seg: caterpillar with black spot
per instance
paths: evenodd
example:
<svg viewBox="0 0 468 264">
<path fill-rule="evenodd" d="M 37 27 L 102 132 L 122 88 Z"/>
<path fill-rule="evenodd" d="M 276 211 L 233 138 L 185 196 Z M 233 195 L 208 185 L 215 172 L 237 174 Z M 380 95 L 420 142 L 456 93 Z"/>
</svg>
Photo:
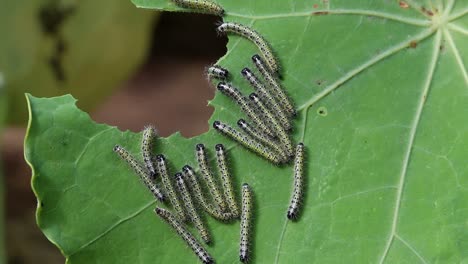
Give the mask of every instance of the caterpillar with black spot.
<svg viewBox="0 0 468 264">
<path fill-rule="evenodd" d="M 251 85 L 256 91 L 259 95 L 264 101 L 267 107 L 268 107 L 278 120 L 285 130 L 291 130 L 291 125 L 289 120 L 286 114 L 283 110 L 281 106 L 277 102 L 273 95 L 270 91 L 266 89 L 265 85 L 261 82 L 249 68 L 245 68 L 240 72 L 244 77 Z"/>
<path fill-rule="evenodd" d="M 217 86 L 218 90 L 231 98 L 238 104 L 239 104 L 244 113 L 252 120 L 259 129 L 263 131 L 274 138 L 274 134 L 271 130 L 266 124 L 258 115 L 253 108 L 252 108 L 247 100 L 237 88 L 231 85 L 224 82 L 220 82 Z"/>
<path fill-rule="evenodd" d="M 225 15 L 224 14 L 224 9 L 218 4 L 214 2 L 205 0 L 172 0 L 175 4 L 179 6 L 184 8 L 188 8 L 201 13 L 207 14 L 211 14 L 221 16 Z"/>
<path fill-rule="evenodd" d="M 119 155 L 122 160 L 126 161 L 128 165 L 132 168 L 150 191 L 158 200 L 162 202 L 165 200 L 165 196 L 157 184 L 152 181 L 150 177 L 149 172 L 145 170 L 145 168 L 141 166 L 139 162 L 126 150 L 122 146 L 116 145 L 112 150 Z"/>
<path fill-rule="evenodd" d="M 220 211 L 225 212 L 227 207 L 227 206 L 215 181 L 209 165 L 208 163 L 204 144 L 196 144 L 196 155 L 199 167 L 201 172 L 213 198 L 218 207 L 219 207 Z"/>
<path fill-rule="evenodd" d="M 270 46 L 266 40 L 256 31 L 248 27 L 241 24 L 230 22 L 226 22 L 218 26 L 217 31 L 221 34 L 229 33 L 233 33 L 241 36 L 248 39 L 254 43 L 258 47 L 266 62 L 270 71 L 273 73 L 278 73 L 279 69 L 279 65 L 275 56 Z"/>
<path fill-rule="evenodd" d="M 294 186 L 290 203 L 287 213 L 287 218 L 291 220 L 296 220 L 299 215 L 302 203 L 303 196 L 304 182 L 304 164 L 305 152 L 303 143 L 299 143 L 296 148 L 296 151 L 294 165 Z"/>
<path fill-rule="evenodd" d="M 279 81 L 276 77 L 271 74 L 267 66 L 258 54 L 252 56 L 252 60 L 255 65 L 264 78 L 268 85 L 266 86 L 276 98 L 283 109 L 290 116 L 296 116 L 296 111 L 293 104 L 288 96 L 282 87 Z"/>
<path fill-rule="evenodd" d="M 212 65 L 206 69 L 206 72 L 210 80 L 216 79 L 225 80 L 229 78 L 229 71 L 226 69 L 218 65 Z"/>
<path fill-rule="evenodd" d="M 215 147 L 217 159 L 217 163 L 220 174 L 225 197 L 227 201 L 227 203 L 229 210 L 233 215 L 236 219 L 239 215 L 239 208 L 235 196 L 230 172 L 229 171 L 226 155 L 226 150 L 222 144 L 217 144 Z"/>
<path fill-rule="evenodd" d="M 231 212 L 222 212 L 214 207 L 212 204 L 208 203 L 203 195 L 202 189 L 198 182 L 197 177 L 192 167 L 188 165 L 184 165 L 182 172 L 183 171 L 184 178 L 188 180 L 190 189 L 197 201 L 200 206 L 209 214 L 215 218 L 222 221 L 226 221 L 230 220 L 234 218 Z"/>
<path fill-rule="evenodd" d="M 187 212 L 189 217 L 199 233 L 204 242 L 208 244 L 211 242 L 211 238 L 207 228 L 206 227 L 201 218 L 197 212 L 192 200 L 191 196 L 188 190 L 183 177 L 182 173 L 176 173 L 175 176 L 176 184 L 180 193 Z"/>
<path fill-rule="evenodd" d="M 289 156 L 285 154 L 285 152 L 278 143 L 277 141 L 270 138 L 261 132 L 259 131 L 254 127 L 250 125 L 243 119 L 239 119 L 237 123 L 237 125 L 247 133 L 247 134 L 260 143 L 269 148 L 281 157 L 281 161 L 287 163 L 285 162 L 289 162 L 290 158 Z"/>
<path fill-rule="evenodd" d="M 234 140 L 242 145 L 249 150 L 265 158 L 275 164 L 279 164 L 283 161 L 281 157 L 270 149 L 264 146 L 260 143 L 248 135 L 240 132 L 235 129 L 227 124 L 223 123 L 220 121 L 214 121 L 213 126 L 216 130 Z"/>
<path fill-rule="evenodd" d="M 153 142 L 157 135 L 156 130 L 154 126 L 149 125 L 144 128 L 143 133 L 142 139 L 141 150 L 144 162 L 146 166 L 146 167 L 150 173 L 150 175 L 153 180 L 156 178 L 157 172 L 153 163 Z"/>
<path fill-rule="evenodd" d="M 288 156 L 292 157 L 293 156 L 294 156 L 292 144 L 288 134 L 284 129 L 278 122 L 271 112 L 263 103 L 260 99 L 257 94 L 253 93 L 249 95 L 249 97 L 256 106 L 257 106 L 259 110 L 264 116 L 268 121 L 270 125 L 270 128 L 275 131 L 275 133 L 285 150 Z"/>
<path fill-rule="evenodd" d="M 244 263 L 248 262 L 251 258 L 251 253 L 250 248 L 251 240 L 250 242 L 251 237 L 250 233 L 252 228 L 251 226 L 252 218 L 252 209 L 253 203 L 252 196 L 252 192 L 248 184 L 244 183 L 242 186 L 242 209 L 241 213 L 240 234 L 240 238 L 239 255 L 240 261 Z"/>
<path fill-rule="evenodd" d="M 154 212 L 173 228 L 176 232 L 187 244 L 198 257 L 204 264 L 215 264 L 214 260 L 207 251 L 196 239 L 185 227 L 183 223 L 178 220 L 174 215 L 167 210 L 162 208 L 157 207 Z"/>
<path fill-rule="evenodd" d="M 174 190 L 173 185 L 169 176 L 168 170 L 167 167 L 166 159 L 164 155 L 161 154 L 156 157 L 158 171 L 161 176 L 161 179 L 168 195 L 170 201 L 177 214 L 180 219 L 183 223 L 186 219 L 185 211 L 184 210 L 180 203 L 179 199 L 176 192 Z"/>
</svg>

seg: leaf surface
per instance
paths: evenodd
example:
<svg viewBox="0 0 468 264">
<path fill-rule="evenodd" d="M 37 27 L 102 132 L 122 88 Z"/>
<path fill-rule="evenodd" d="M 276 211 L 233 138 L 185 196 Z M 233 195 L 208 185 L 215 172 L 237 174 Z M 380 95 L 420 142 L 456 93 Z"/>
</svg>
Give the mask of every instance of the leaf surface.
<svg viewBox="0 0 468 264">
<path fill-rule="evenodd" d="M 177 133 L 158 141 L 156 152 L 165 154 L 171 162 L 173 173 L 187 163 L 194 165 L 194 144 L 204 142 L 211 151 L 218 142 L 228 145 L 237 190 L 244 181 L 251 185 L 255 194 L 254 263 L 362 263 L 455 263 L 467 261 L 468 175 L 468 121 L 468 81 L 466 65 L 468 58 L 468 6 L 466 1 L 449 1 L 429 6 L 423 1 L 274 1 L 224 1 L 219 1 L 226 11 L 225 21 L 235 21 L 253 27 L 268 40 L 281 61 L 284 86 L 299 110 L 293 137 L 297 142 L 302 140 L 307 148 L 307 188 L 303 215 L 297 223 L 288 222 L 285 217 L 292 184 L 292 167 L 278 168 L 218 135 L 214 130 L 188 140 Z M 31 116 L 26 144 L 26 156 L 34 170 L 33 187 L 39 200 L 38 223 L 48 238 L 59 246 L 70 263 L 89 263 L 96 259 L 103 263 L 196 263 L 197 259 L 177 236 L 152 212 L 155 203 L 136 178 L 111 150 L 115 144 L 121 144 L 138 156 L 141 135 L 95 123 L 75 106 L 72 96 L 44 99 L 29 96 Z M 258 50 L 251 42 L 237 36 L 229 36 L 228 52 L 219 62 L 234 74 L 233 82 L 246 93 L 251 90 L 238 73 L 245 66 L 253 67 L 250 58 Z M 219 263 L 238 263 L 238 224 L 225 225 L 209 219 L 208 223 L 216 244 L 208 249 Z M 210 121 L 221 120 L 234 124 L 241 115 L 237 106 L 218 92 L 211 103 L 216 109 Z M 133 0 L 137 6 L 157 9 L 180 10 L 166 0 Z"/>
</svg>

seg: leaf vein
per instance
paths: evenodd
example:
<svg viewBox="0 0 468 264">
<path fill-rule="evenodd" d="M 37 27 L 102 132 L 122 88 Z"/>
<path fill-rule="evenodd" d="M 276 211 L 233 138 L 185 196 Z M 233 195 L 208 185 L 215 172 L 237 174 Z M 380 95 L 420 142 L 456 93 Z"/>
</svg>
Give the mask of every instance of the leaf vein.
<svg viewBox="0 0 468 264">
<path fill-rule="evenodd" d="M 238 13 L 228 12 L 227 14 L 234 17 L 243 18 L 253 19 L 258 20 L 271 19 L 286 18 L 295 17 L 314 16 L 318 12 L 327 12 L 327 14 L 338 15 L 357 15 L 377 17 L 394 21 L 417 26 L 423 26 L 423 27 L 431 25 L 431 21 L 427 20 L 408 18 L 387 13 L 376 11 L 365 10 L 357 9 L 336 9 L 332 10 L 330 9 L 326 9 L 321 11 L 317 10 L 311 10 L 303 12 L 293 13 L 288 13 L 268 15 L 253 16 L 251 15 L 245 15 Z"/>
<path fill-rule="evenodd" d="M 426 78 L 416 111 L 412 123 L 407 147 L 405 153 L 400 174 L 393 215 L 392 224 L 389 237 L 379 262 L 381 264 L 383 263 L 388 255 L 390 248 L 395 237 L 401 205 L 401 200 L 403 192 L 405 180 L 408 172 L 408 167 L 414 144 L 414 141 L 419 123 L 430 88 L 440 51 L 439 47 L 441 42 L 441 32 L 438 31 L 434 42 L 433 53 L 429 66 L 427 78 Z"/>
</svg>

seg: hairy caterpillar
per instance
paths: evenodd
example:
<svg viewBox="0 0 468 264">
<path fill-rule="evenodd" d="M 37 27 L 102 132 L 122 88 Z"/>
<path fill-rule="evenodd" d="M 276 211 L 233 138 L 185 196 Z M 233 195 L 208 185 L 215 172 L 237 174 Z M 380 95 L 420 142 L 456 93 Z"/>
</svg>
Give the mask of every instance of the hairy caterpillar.
<svg viewBox="0 0 468 264">
<path fill-rule="evenodd" d="M 252 56 L 252 60 L 263 77 L 268 84 L 266 87 L 270 88 L 271 92 L 272 92 L 282 107 L 284 111 L 285 111 L 291 116 L 297 115 L 293 104 L 282 87 L 277 79 L 271 74 L 269 70 L 260 56 L 256 54 Z"/>
<path fill-rule="evenodd" d="M 217 144 L 215 147 L 217 159 L 218 168 L 220 172 L 221 176 L 222 184 L 225 198 L 226 198 L 229 210 L 233 215 L 236 219 L 239 215 L 239 208 L 235 198 L 231 177 L 228 166 L 227 161 L 225 147 L 221 144 Z"/>
<path fill-rule="evenodd" d="M 224 9 L 218 4 L 214 2 L 206 0 L 172 0 L 175 4 L 181 7 L 186 8 L 192 9 L 201 13 L 210 14 L 221 16 L 224 14 Z"/>
<path fill-rule="evenodd" d="M 275 133 L 278 137 L 279 140 L 283 146 L 288 156 L 292 157 L 294 155 L 293 150 L 292 144 L 288 134 L 284 129 L 276 120 L 272 113 L 265 106 L 258 96 L 254 93 L 252 93 L 249 97 L 258 108 L 260 112 L 262 112 L 265 117 L 266 117 L 270 124 L 272 129 L 274 129 Z"/>
<path fill-rule="evenodd" d="M 176 173 L 175 176 L 176 183 L 177 185 L 189 217 L 198 231 L 202 239 L 208 244 L 212 241 L 209 233 L 205 225 L 196 210 L 191 197 L 184 180 L 182 173 Z"/>
<path fill-rule="evenodd" d="M 173 185 L 169 176 L 166 160 L 165 156 L 161 154 L 156 156 L 158 170 L 167 193 L 170 201 L 177 214 L 181 221 L 185 221 L 186 219 L 185 211 L 184 210 L 180 203 L 179 199 L 176 192 L 174 190 Z"/>
<path fill-rule="evenodd" d="M 117 153 L 121 158 L 122 159 L 127 162 L 128 165 L 133 169 L 143 182 L 146 186 L 157 199 L 162 202 L 166 199 L 163 193 L 156 183 L 153 182 L 150 177 L 149 173 L 138 162 L 129 152 L 122 147 L 118 145 L 116 145 L 113 149 L 113 151 Z"/>
<path fill-rule="evenodd" d="M 162 208 L 157 207 L 154 212 L 159 216 L 173 228 L 176 232 L 187 244 L 192 250 L 199 258 L 204 264 L 213 264 L 214 260 L 209 254 L 206 250 L 196 239 L 174 215 L 167 210 Z"/>
<path fill-rule="evenodd" d="M 248 184 L 244 183 L 242 186 L 242 209 L 241 213 L 240 234 L 240 248 L 239 253 L 240 261 L 245 263 L 248 262 L 251 256 L 250 247 L 250 240 L 251 236 L 250 234 L 251 230 L 252 214 L 252 207 L 253 203 L 252 198 L 252 193 L 250 188 Z"/>
<path fill-rule="evenodd" d="M 236 141 L 248 149 L 259 155 L 276 164 L 280 164 L 282 161 L 281 157 L 270 149 L 264 146 L 260 143 L 255 140 L 248 135 L 240 132 L 228 125 L 219 121 L 214 121 L 213 127 L 221 133 L 227 136 Z"/>
<path fill-rule="evenodd" d="M 241 72 L 245 79 L 249 81 L 249 82 L 254 88 L 259 95 L 265 102 L 267 106 L 279 121 L 285 130 L 291 130 L 291 125 L 289 120 L 286 114 L 281 107 L 277 102 L 273 95 L 266 88 L 250 69 L 244 68 Z"/>
<path fill-rule="evenodd" d="M 220 82 L 217 86 L 218 90 L 230 97 L 240 105 L 242 110 L 246 113 L 248 117 L 252 120 L 258 128 L 271 136 L 274 136 L 274 134 L 271 130 L 250 105 L 248 101 L 237 88 L 231 85 L 224 82 Z"/>
<path fill-rule="evenodd" d="M 304 168 L 303 170 L 304 164 L 305 152 L 303 143 L 299 143 L 296 148 L 296 151 L 294 165 L 294 187 L 289 207 L 287 213 L 287 219 L 294 220 L 298 218 L 299 213 L 302 203 L 303 194 L 304 176 Z"/>
<path fill-rule="evenodd" d="M 146 166 L 146 167 L 150 173 L 151 178 L 154 180 L 157 174 L 155 167 L 153 163 L 153 148 L 152 148 L 154 140 L 155 139 L 157 135 L 155 127 L 150 125 L 151 126 L 146 126 L 143 131 L 143 134 L 141 147 L 143 159 Z"/>
<path fill-rule="evenodd" d="M 222 212 L 226 211 L 227 206 L 215 181 L 207 160 L 205 149 L 205 146 L 202 144 L 196 144 L 196 155 L 200 170 L 215 201 L 215 202 Z"/>
<path fill-rule="evenodd" d="M 256 140 L 267 147 L 273 150 L 277 155 L 281 156 L 282 163 L 283 162 L 287 162 L 291 159 L 290 158 L 289 156 L 285 154 L 284 150 L 281 147 L 279 143 L 274 140 L 270 139 L 270 138 L 259 131 L 258 131 L 253 127 L 247 123 L 244 119 L 239 119 L 237 123 L 238 126 L 242 129 L 249 135 Z"/>
<path fill-rule="evenodd" d="M 228 70 L 217 65 L 213 65 L 209 67 L 208 67 L 206 71 L 209 78 L 211 81 L 213 78 L 218 79 L 224 80 L 228 79 L 229 75 L 229 71 Z"/>
<path fill-rule="evenodd" d="M 279 70 L 279 65 L 270 46 L 266 40 L 256 31 L 248 27 L 241 24 L 230 22 L 226 22 L 218 26 L 217 31 L 224 34 L 227 33 L 233 33 L 241 36 L 248 39 L 254 43 L 259 49 L 264 58 L 267 63 L 269 70 L 273 73 L 277 73 Z"/>
<path fill-rule="evenodd" d="M 232 213 L 226 212 L 222 212 L 214 207 L 214 206 L 208 203 L 203 195 L 202 190 L 196 178 L 197 177 L 192 167 L 186 164 L 183 168 L 183 172 L 184 178 L 189 181 L 189 187 L 195 197 L 197 201 L 204 210 L 209 214 L 215 218 L 219 220 L 224 221 L 230 220 L 234 218 Z"/>
</svg>

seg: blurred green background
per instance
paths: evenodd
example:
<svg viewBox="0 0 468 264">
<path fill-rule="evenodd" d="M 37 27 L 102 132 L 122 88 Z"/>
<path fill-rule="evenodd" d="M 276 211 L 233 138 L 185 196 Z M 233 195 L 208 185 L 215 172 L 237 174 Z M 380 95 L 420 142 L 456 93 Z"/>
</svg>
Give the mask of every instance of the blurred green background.
<svg viewBox="0 0 468 264">
<path fill-rule="evenodd" d="M 98 122 L 114 125 L 123 130 L 139 131 L 146 124 L 156 124 L 160 135 L 167 136 L 179 130 L 185 136 L 193 136 L 208 130 L 208 119 L 212 112 L 206 102 L 214 96 L 214 90 L 203 75 L 204 67 L 214 62 L 226 52 L 227 39 L 217 37 L 214 24 L 219 20 L 214 16 L 173 13 L 166 13 L 137 9 L 127 0 L 80 1 L 66 0 L 20 0 L 14 1 L 0 0 L 0 130 L 0 263 L 64 263 L 64 259 L 57 248 L 42 235 L 35 222 L 36 201 L 30 187 L 31 172 L 23 157 L 23 141 L 27 119 L 27 111 L 24 92 L 40 97 L 48 97 L 70 93 L 79 100 L 77 105 L 86 111 Z"/>
</svg>

